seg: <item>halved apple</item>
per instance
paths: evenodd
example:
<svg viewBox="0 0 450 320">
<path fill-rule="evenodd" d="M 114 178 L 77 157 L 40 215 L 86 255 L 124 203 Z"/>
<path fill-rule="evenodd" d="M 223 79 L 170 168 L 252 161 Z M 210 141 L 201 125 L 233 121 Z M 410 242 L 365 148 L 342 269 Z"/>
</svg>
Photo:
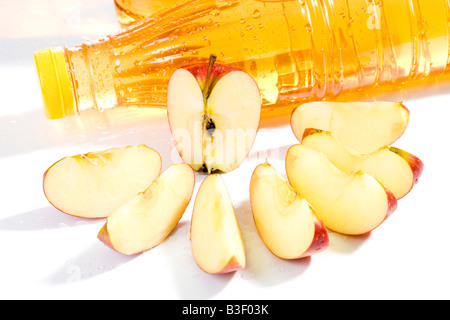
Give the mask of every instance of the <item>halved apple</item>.
<svg viewBox="0 0 450 320">
<path fill-rule="evenodd" d="M 243 240 L 239 226 L 229 194 L 225 184 L 220 175 L 213 174 L 206 177 L 200 186 L 195 200 L 191 223 L 191 247 L 194 259 L 200 268 L 204 271 L 212 274 L 232 272 L 245 267 L 246 263 L 246 258 Z"/>
<path fill-rule="evenodd" d="M 397 201 L 394 195 L 371 176 L 362 172 L 346 173 L 336 168 L 324 154 L 308 147 L 298 144 L 289 148 L 286 157 L 286 171 L 289 182 L 295 190 L 311 204 L 319 219 L 323 221 L 326 227 L 336 232 L 345 234 L 354 235 L 364 234 L 378 227 L 397 206 Z"/>
<path fill-rule="evenodd" d="M 45 196 L 52 205 L 61 211 L 71 215 L 88 218 L 95 218 L 106 217 L 119 207 L 138 193 L 144 190 L 159 176 L 162 164 L 160 155 L 154 150 L 144 145 L 113 148 L 101 151 L 66 157 L 58 161 L 45 171 L 43 181 L 43 188 Z"/>
<path fill-rule="evenodd" d="M 407 127 L 409 120 L 409 110 L 402 103 L 388 102 L 321 102 L 306 103 L 296 108 L 293 112 L 291 118 L 291 126 L 294 133 L 298 140 L 301 142 L 305 129 L 310 128 L 320 129 L 331 132 L 346 145 L 350 148 L 363 153 L 368 153 L 373 152 L 386 145 L 390 145 L 402 136 Z"/>
<path fill-rule="evenodd" d="M 140 193 L 119 208 L 112 214 L 108 217 L 107 221 L 98 234 L 98 238 L 107 245 L 118 252 L 128 255 L 136 254 L 154 247 L 159 244 L 167 238 L 182 217 L 191 199 L 195 184 L 195 174 L 191 167 L 186 164 L 174 164 L 161 174 L 145 191 Z"/>
<path fill-rule="evenodd" d="M 359 171 L 366 173 L 372 176 L 393 193 L 398 200 L 403 197 L 410 191 L 421 175 L 424 166 L 422 161 L 415 156 L 407 152 L 397 148 L 388 146 L 383 147 L 372 153 L 363 154 L 348 148 L 330 132 L 316 129 L 306 129 L 302 142 L 302 145 L 324 153 L 327 157 L 336 167 L 345 172 L 349 173 Z"/>
<path fill-rule="evenodd" d="M 213 55 L 209 64 L 196 65 L 178 69 L 171 75 L 168 85 L 167 108 L 169 122 L 173 138 L 177 149 L 184 162 L 190 164 L 195 171 L 203 170 L 209 173 L 216 171 L 227 172 L 236 168 L 246 159 L 255 139 L 259 124 L 261 108 L 261 98 L 257 84 L 249 74 L 229 66 L 215 64 L 215 59 Z"/>
<path fill-rule="evenodd" d="M 324 250 L 328 247 L 329 243 L 328 233 L 323 223 L 318 221 L 313 210 L 307 201 L 299 196 L 282 176 L 267 162 L 256 167 L 251 178 L 250 187 L 250 198 L 253 216 L 257 230 L 262 240 L 268 249 L 275 255 L 284 259 L 296 259 L 306 257 Z"/>
</svg>

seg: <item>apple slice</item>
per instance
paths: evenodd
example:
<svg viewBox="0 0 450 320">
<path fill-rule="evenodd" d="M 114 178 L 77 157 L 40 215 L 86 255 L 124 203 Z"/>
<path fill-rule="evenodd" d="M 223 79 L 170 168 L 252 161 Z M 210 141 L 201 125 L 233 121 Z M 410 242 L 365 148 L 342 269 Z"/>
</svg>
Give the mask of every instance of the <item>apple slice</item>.
<svg viewBox="0 0 450 320">
<path fill-rule="evenodd" d="M 366 173 L 372 176 L 393 193 L 397 199 L 404 197 L 418 181 L 423 169 L 423 162 L 415 156 L 398 148 L 385 146 L 372 153 L 363 154 L 348 148 L 330 132 L 316 129 L 306 129 L 302 142 L 302 145 L 324 153 L 327 157 L 336 167 L 345 172 L 349 173 L 359 171 Z"/>
<path fill-rule="evenodd" d="M 368 153 L 373 152 L 386 145 L 390 145 L 398 139 L 405 131 L 409 121 L 409 110 L 402 103 L 386 102 L 313 102 L 303 104 L 294 110 L 291 117 L 291 126 L 295 135 L 301 142 L 305 129 L 310 128 L 320 129 L 331 132 L 346 145 L 350 148 L 363 153 Z"/>
<path fill-rule="evenodd" d="M 212 274 L 232 272 L 245 267 L 246 259 L 243 240 L 239 226 L 229 194 L 225 185 L 220 175 L 213 174 L 206 177 L 200 186 L 195 200 L 191 223 L 191 247 L 194 258 L 199 267 L 204 271 Z"/>
<path fill-rule="evenodd" d="M 50 203 L 62 212 L 75 216 L 87 218 L 97 218 L 106 217 L 136 194 L 144 190 L 159 176 L 162 164 L 160 155 L 154 150 L 144 145 L 113 148 L 101 151 L 67 157 L 60 160 L 48 168 L 44 174 L 43 183 L 44 194 Z"/>
<path fill-rule="evenodd" d="M 324 250 L 329 246 L 329 240 L 327 231 L 323 223 L 318 221 L 313 210 L 307 201 L 299 196 L 282 176 L 270 164 L 267 163 L 258 165 L 255 169 L 251 178 L 250 187 L 250 198 L 253 215 L 256 227 L 261 238 L 268 249 L 275 255 L 284 259 L 296 259 L 306 257 Z"/>
<path fill-rule="evenodd" d="M 174 164 L 165 171 L 143 192 L 139 193 L 109 216 L 105 224 L 98 234 L 98 238 L 107 245 L 118 252 L 128 255 L 136 254 L 154 247 L 159 244 L 167 238 L 182 217 L 191 199 L 195 184 L 195 174 L 191 167 L 186 164 Z"/>
<path fill-rule="evenodd" d="M 246 158 L 254 142 L 259 124 L 261 108 L 261 99 L 258 87 L 253 78 L 248 74 L 232 67 L 215 64 L 215 57 L 211 56 L 209 65 L 204 64 L 178 69 L 171 75 L 168 85 L 167 108 L 169 122 L 173 138 L 177 149 L 184 162 L 190 164 L 195 171 L 205 170 L 209 173 L 215 171 L 228 172 L 238 167 Z"/>
<path fill-rule="evenodd" d="M 286 171 L 288 179 L 294 189 L 312 205 L 319 219 L 323 221 L 326 227 L 336 232 L 351 235 L 365 234 L 380 225 L 397 207 L 397 201 L 394 195 L 380 184 L 376 179 L 369 175 L 361 172 L 351 173 L 345 173 L 334 166 L 323 153 L 299 144 L 289 148 L 286 157 Z"/>
</svg>

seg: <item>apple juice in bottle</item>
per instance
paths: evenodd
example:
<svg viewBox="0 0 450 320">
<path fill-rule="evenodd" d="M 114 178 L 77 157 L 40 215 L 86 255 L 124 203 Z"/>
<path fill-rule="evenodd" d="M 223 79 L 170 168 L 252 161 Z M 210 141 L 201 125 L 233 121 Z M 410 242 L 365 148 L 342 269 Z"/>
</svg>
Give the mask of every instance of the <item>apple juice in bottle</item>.
<svg viewBox="0 0 450 320">
<path fill-rule="evenodd" d="M 54 48 L 38 51 L 35 55 L 48 118 L 60 118 L 88 108 L 104 109 L 114 107 L 166 107 L 167 80 L 175 69 L 191 64 L 207 63 L 210 55 L 215 53 L 218 63 L 236 66 L 254 77 L 260 89 L 264 108 L 292 105 L 311 100 L 335 99 L 340 94 L 372 90 L 397 85 L 411 84 L 421 79 L 445 73 L 449 64 L 450 7 L 448 0 L 289 0 L 282 1 L 242 0 L 192 0 L 150 16 L 127 27 L 114 34 L 70 48 Z"/>
<path fill-rule="evenodd" d="M 158 13 L 163 10 L 177 5 L 188 0 L 114 0 L 115 7 L 119 24 L 123 27 L 125 27 L 136 21 L 144 19 L 150 16 Z"/>
</svg>

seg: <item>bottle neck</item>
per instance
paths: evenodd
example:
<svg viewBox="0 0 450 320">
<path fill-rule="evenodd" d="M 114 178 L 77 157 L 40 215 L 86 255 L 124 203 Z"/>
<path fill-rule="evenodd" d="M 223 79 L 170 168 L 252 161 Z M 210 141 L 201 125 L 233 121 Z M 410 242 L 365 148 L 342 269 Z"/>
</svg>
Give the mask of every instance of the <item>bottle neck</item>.
<svg viewBox="0 0 450 320">
<path fill-rule="evenodd" d="M 114 69 L 109 59 L 105 59 L 105 52 L 110 51 L 107 39 L 99 39 L 94 41 L 84 43 L 79 46 L 64 49 L 65 58 L 73 88 L 74 98 L 77 112 L 93 108 L 99 111 L 117 106 L 117 102 L 113 78 L 114 74 Z"/>
</svg>

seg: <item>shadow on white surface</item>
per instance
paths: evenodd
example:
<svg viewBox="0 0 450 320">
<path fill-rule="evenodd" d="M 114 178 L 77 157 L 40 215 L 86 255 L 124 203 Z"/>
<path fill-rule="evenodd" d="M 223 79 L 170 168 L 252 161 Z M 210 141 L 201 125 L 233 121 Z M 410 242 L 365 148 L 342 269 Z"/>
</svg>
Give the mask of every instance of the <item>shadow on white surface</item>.
<svg viewBox="0 0 450 320">
<path fill-rule="evenodd" d="M 370 232 L 366 234 L 360 235 L 353 235 L 355 236 L 341 234 L 328 230 L 328 233 L 330 241 L 330 245 L 328 249 L 337 252 L 346 254 L 350 254 L 357 250 L 361 246 L 368 240 L 371 234 Z"/>
<path fill-rule="evenodd" d="M 114 269 L 123 264 L 133 259 L 135 256 L 125 256 L 107 248 L 104 244 L 97 240 L 93 240 L 93 244 L 80 254 L 68 260 L 63 264 L 47 278 L 42 282 L 49 285 L 61 285 L 74 282 L 80 282 Z M 61 229 L 72 227 L 78 227 L 91 224 L 97 225 L 105 219 L 89 219 L 72 216 L 61 212 L 53 207 L 50 206 L 15 215 L 0 220 L 0 231 L 21 231 L 25 232 L 34 231 L 40 231 L 45 232 L 46 230 Z"/>
<path fill-rule="evenodd" d="M 86 219 L 65 214 L 54 208 L 54 207 L 49 206 L 27 212 L 14 215 L 6 218 L 0 219 L 0 230 L 9 231 L 30 231 L 52 229 L 56 229 L 68 227 L 73 227 L 88 224 L 98 224 L 98 219 Z"/>
<path fill-rule="evenodd" d="M 289 144 L 291 145 L 286 145 L 278 147 L 271 148 L 263 150 L 255 150 L 250 152 L 248 157 L 245 161 L 254 161 L 259 164 L 263 163 L 267 160 L 270 164 L 282 161 L 284 163 L 288 149 L 294 144 Z M 276 168 L 282 176 L 286 179 L 286 175 L 284 170 L 278 170 L 281 168 Z"/>
<path fill-rule="evenodd" d="M 224 289 L 235 275 L 235 273 L 224 274 L 220 275 L 210 275 L 201 270 L 196 263 L 192 255 L 190 244 L 190 220 L 187 221 L 180 221 L 173 231 L 166 240 L 157 247 L 158 251 L 164 261 L 164 265 L 166 265 L 169 273 L 173 276 L 173 281 L 180 299 L 210 299 Z"/>
<path fill-rule="evenodd" d="M 60 267 L 45 279 L 42 281 L 46 284 L 51 285 L 62 285 L 70 283 L 76 283 L 85 281 L 91 278 L 113 270 L 124 264 L 136 258 L 139 255 L 127 256 L 105 247 L 105 245 L 99 241 L 93 241 L 92 245 L 75 257 L 67 261 Z"/>
<path fill-rule="evenodd" d="M 167 156 L 167 150 L 170 154 L 172 145 L 171 136 L 164 110 L 124 110 L 119 108 L 108 112 L 87 111 L 80 115 L 56 120 L 47 120 L 42 110 L 32 110 L 17 114 L 6 115 L 0 118 L 0 138 L 2 142 L 2 147 L 0 151 L 0 157 L 8 156 L 57 147 L 61 148 L 86 144 L 92 145 L 105 144 L 112 144 L 116 146 L 125 145 L 133 145 L 143 143 L 159 146 L 161 150 L 156 150 Z"/>
<path fill-rule="evenodd" d="M 210 299 L 217 295 L 232 282 L 249 282 L 264 287 L 271 287 L 298 277 L 306 270 L 310 263 L 310 258 L 289 261 L 277 258 L 266 248 L 260 239 L 252 219 L 249 203 L 244 202 L 234 207 L 241 230 L 246 250 L 247 262 L 247 268 L 226 274 L 216 275 L 207 274 L 198 267 L 191 253 L 190 240 L 190 221 L 181 221 L 167 239 L 157 247 L 158 253 L 163 258 L 169 272 L 172 276 L 180 299 Z M 143 254 L 151 254 L 150 250 Z"/>
<path fill-rule="evenodd" d="M 311 260 L 309 257 L 295 260 L 286 260 L 278 258 L 269 251 L 262 241 L 259 235 L 254 222 L 251 210 L 251 205 L 249 201 L 243 201 L 235 206 L 235 211 L 241 230 L 246 250 L 247 262 L 247 267 L 239 272 L 242 279 L 267 287 L 274 286 L 293 279 L 300 276 L 305 272 L 309 265 Z"/>
</svg>

